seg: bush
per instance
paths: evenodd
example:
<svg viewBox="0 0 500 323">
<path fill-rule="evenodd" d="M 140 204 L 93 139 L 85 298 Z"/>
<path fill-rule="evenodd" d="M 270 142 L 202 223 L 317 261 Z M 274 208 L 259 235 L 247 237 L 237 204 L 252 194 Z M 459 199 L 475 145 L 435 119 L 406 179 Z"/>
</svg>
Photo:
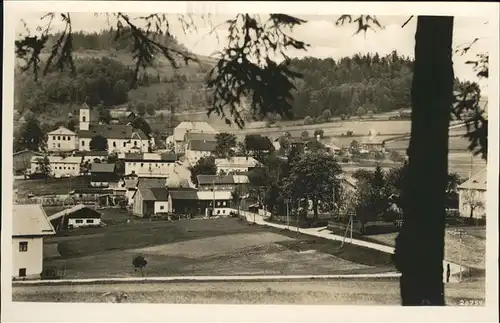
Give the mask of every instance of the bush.
<svg viewBox="0 0 500 323">
<path fill-rule="evenodd" d="M 310 116 L 306 116 L 303 121 L 304 125 L 311 125 L 313 122 L 312 118 Z"/>
<path fill-rule="evenodd" d="M 340 120 L 346 120 L 346 115 L 345 114 L 341 114 L 340 118 L 342 119 Z"/>
</svg>

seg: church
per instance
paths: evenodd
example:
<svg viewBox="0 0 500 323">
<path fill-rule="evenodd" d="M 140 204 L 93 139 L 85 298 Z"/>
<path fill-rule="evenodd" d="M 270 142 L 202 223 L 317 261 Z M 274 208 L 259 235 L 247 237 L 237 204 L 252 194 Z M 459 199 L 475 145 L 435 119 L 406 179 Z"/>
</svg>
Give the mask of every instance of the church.
<svg viewBox="0 0 500 323">
<path fill-rule="evenodd" d="M 47 134 L 47 151 L 55 152 L 90 151 L 90 143 L 93 137 L 97 136 L 101 136 L 107 139 L 108 145 L 108 153 L 124 153 L 137 152 L 148 153 L 151 142 L 141 129 L 134 129 L 130 124 L 111 124 L 91 123 L 90 112 L 90 108 L 85 102 L 79 110 L 79 123 L 74 132 L 62 126 L 55 130 Z"/>
</svg>

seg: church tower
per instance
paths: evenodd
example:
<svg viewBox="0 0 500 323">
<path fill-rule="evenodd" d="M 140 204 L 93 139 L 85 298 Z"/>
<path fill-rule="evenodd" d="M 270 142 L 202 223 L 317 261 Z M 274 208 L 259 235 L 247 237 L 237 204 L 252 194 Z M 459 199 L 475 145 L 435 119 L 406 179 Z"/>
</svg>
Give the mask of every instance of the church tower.
<svg viewBox="0 0 500 323">
<path fill-rule="evenodd" d="M 89 130 L 90 120 L 90 109 L 89 107 L 85 102 L 80 109 L 79 114 L 79 130 Z"/>
</svg>

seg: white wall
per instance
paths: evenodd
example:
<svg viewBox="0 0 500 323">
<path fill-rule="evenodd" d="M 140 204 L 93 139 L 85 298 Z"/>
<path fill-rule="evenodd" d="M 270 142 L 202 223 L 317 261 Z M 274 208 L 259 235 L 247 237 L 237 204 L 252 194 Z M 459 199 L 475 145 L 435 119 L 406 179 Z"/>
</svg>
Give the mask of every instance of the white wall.
<svg viewBox="0 0 500 323">
<path fill-rule="evenodd" d="M 90 219 L 86 218 L 82 219 L 76 218 L 72 218 L 68 219 L 68 226 L 73 226 L 74 228 L 81 227 L 91 226 L 100 225 L 101 223 L 101 219 L 99 218 L 94 218 Z"/>
<path fill-rule="evenodd" d="M 206 151 L 202 151 L 186 150 L 185 156 L 189 163 L 189 164 L 194 165 L 198 162 L 198 160 L 204 157 L 210 156 L 211 154 L 211 152 Z"/>
<path fill-rule="evenodd" d="M 229 166 L 228 166 L 220 166 L 222 167 L 217 167 L 218 172 L 223 171 L 227 174 L 231 172 L 246 172 L 248 171 L 248 167 Z"/>
<path fill-rule="evenodd" d="M 133 204 L 133 197 L 136 191 L 135 189 L 133 190 L 129 189 L 128 188 L 125 194 L 125 195 L 127 199 L 128 204 L 131 205 Z"/>
<path fill-rule="evenodd" d="M 43 269 L 43 237 L 28 238 L 12 237 L 12 276 L 17 278 L 19 273 L 19 268 L 26 268 L 26 278 L 39 278 L 41 273 Z M 21 252 L 19 248 L 19 242 L 28 242 L 27 251 Z"/>
<path fill-rule="evenodd" d="M 79 151 L 90 151 L 90 144 L 91 138 L 79 138 L 78 141 L 78 147 Z"/>
<path fill-rule="evenodd" d="M 147 177 L 151 176 L 160 177 L 167 177 L 174 173 L 175 162 L 156 161 L 126 161 L 125 164 L 125 174 L 130 174 L 133 172 L 140 177 Z"/>
<path fill-rule="evenodd" d="M 63 135 L 57 134 L 59 135 L 48 135 L 47 146 L 48 150 L 51 151 L 57 152 L 68 151 L 72 151 L 77 149 L 77 136 L 75 135 Z"/>
<path fill-rule="evenodd" d="M 155 214 L 160 213 L 164 213 L 169 212 L 169 205 L 168 201 L 155 201 L 154 204 L 154 212 Z M 162 208 L 163 206 L 163 210 Z"/>
<path fill-rule="evenodd" d="M 141 152 L 148 152 L 149 148 L 149 140 L 145 139 L 141 140 L 137 139 L 132 139 L 129 144 L 130 139 L 107 139 L 108 143 L 108 152 L 118 152 L 128 153 L 136 143 L 138 148 L 139 147 Z M 91 138 L 79 138 L 79 144 L 78 149 L 81 151 L 90 151 L 90 144 Z"/>
<path fill-rule="evenodd" d="M 80 163 L 68 163 L 59 162 L 55 163 L 50 163 L 51 172 L 51 176 L 58 178 L 61 177 L 78 176 L 80 173 Z M 37 162 L 33 161 L 31 165 L 31 172 L 36 174 L 39 170 L 39 166 Z"/>
<path fill-rule="evenodd" d="M 107 158 L 107 156 L 93 156 L 89 155 L 87 156 L 83 156 L 82 161 L 82 163 L 89 161 L 89 163 L 93 163 L 96 158 L 100 160 L 102 163 L 106 162 Z"/>
<path fill-rule="evenodd" d="M 459 211 L 461 217 L 470 217 L 470 208 L 471 204 L 470 201 L 482 203 L 482 206 L 477 206 L 479 207 L 474 208 L 473 214 L 473 218 L 479 219 L 486 215 L 486 191 L 478 190 L 461 189 L 459 192 Z"/>
</svg>

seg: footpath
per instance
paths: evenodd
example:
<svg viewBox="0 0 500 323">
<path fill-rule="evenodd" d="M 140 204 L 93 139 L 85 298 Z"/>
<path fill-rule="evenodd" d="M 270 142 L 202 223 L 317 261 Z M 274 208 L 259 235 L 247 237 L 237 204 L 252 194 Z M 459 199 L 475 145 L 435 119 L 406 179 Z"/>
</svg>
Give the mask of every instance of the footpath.
<svg viewBox="0 0 500 323">
<path fill-rule="evenodd" d="M 299 228 L 300 233 L 336 241 L 341 241 L 345 239 L 345 242 L 350 244 L 364 247 L 392 254 L 394 253 L 394 247 L 392 247 L 375 243 L 357 239 L 345 237 L 331 233 L 326 227 L 320 227 L 316 228 Z M 241 211 L 240 214 L 246 218 L 247 222 L 282 229 L 288 229 L 291 231 L 297 231 L 297 227 L 274 223 L 266 221 L 262 215 L 257 214 L 245 211 Z M 444 269 L 449 263 L 450 267 L 450 282 L 459 282 L 458 276 L 462 267 L 458 264 L 444 260 L 443 264 Z M 446 273 L 444 270 L 443 277 L 443 281 L 446 282 Z"/>
</svg>

